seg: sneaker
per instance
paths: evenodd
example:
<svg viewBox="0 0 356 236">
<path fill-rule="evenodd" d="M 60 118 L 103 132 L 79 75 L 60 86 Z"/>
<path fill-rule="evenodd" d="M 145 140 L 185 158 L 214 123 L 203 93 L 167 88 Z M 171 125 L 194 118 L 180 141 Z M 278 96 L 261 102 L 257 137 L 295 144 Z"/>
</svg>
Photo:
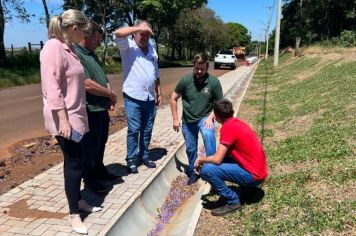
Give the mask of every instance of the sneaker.
<svg viewBox="0 0 356 236">
<path fill-rule="evenodd" d="M 210 211 L 213 216 L 222 216 L 235 211 L 241 209 L 241 204 L 231 204 L 233 205 L 228 204 L 214 209 Z"/>
<path fill-rule="evenodd" d="M 86 227 L 83 223 L 81 219 L 79 214 L 70 214 L 69 217 L 69 223 L 71 226 L 73 231 L 80 234 L 88 234 L 88 231 Z"/>
<path fill-rule="evenodd" d="M 90 213 L 98 212 L 102 210 L 102 207 L 98 207 L 90 205 L 84 200 L 83 199 L 78 202 L 79 204 L 79 210 L 80 210 Z"/>
<path fill-rule="evenodd" d="M 200 176 L 194 173 L 192 174 L 191 175 L 188 180 L 188 183 L 186 184 L 190 185 L 195 184 L 193 183 L 197 182 L 200 177 Z"/>
<path fill-rule="evenodd" d="M 156 166 L 156 164 L 152 161 L 147 158 L 145 159 L 144 160 L 143 158 L 142 163 L 149 168 L 155 168 Z"/>
<path fill-rule="evenodd" d="M 138 173 L 138 169 L 136 165 L 135 164 L 131 164 L 133 165 L 128 166 L 128 170 L 129 172 L 134 174 Z"/>
</svg>

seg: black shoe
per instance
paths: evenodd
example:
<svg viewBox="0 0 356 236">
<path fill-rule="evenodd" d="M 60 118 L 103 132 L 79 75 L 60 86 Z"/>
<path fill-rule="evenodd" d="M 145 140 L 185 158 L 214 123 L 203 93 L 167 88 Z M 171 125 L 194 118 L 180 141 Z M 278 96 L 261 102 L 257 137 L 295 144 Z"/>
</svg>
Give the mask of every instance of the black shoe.
<svg viewBox="0 0 356 236">
<path fill-rule="evenodd" d="M 241 204 L 236 204 L 230 205 L 228 204 L 214 209 L 210 211 L 213 216 L 222 216 L 235 211 L 241 209 Z"/>
<path fill-rule="evenodd" d="M 130 164 L 132 165 L 128 165 L 128 170 L 129 172 L 134 174 L 138 173 L 138 169 L 136 165 L 134 164 Z"/>
<path fill-rule="evenodd" d="M 194 173 L 192 174 L 191 175 L 188 180 L 188 183 L 186 184 L 190 185 L 195 184 L 193 183 L 197 182 L 200 177 L 200 176 Z"/>
<path fill-rule="evenodd" d="M 143 159 L 142 162 L 146 167 L 151 168 L 156 168 L 156 164 L 152 161 L 147 158 L 145 159 Z"/>
<path fill-rule="evenodd" d="M 221 197 L 219 198 L 215 201 L 209 199 L 203 195 L 201 198 L 202 202 L 203 200 L 202 204 L 203 208 L 210 210 L 218 208 L 223 206 L 227 204 L 226 200 L 225 200 L 222 198 Z"/>
</svg>

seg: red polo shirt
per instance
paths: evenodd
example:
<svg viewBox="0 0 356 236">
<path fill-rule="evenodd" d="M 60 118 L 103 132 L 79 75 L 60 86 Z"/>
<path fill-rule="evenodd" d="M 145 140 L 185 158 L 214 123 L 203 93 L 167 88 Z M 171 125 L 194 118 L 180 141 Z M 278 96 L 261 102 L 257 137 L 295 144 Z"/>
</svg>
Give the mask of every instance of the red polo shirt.
<svg viewBox="0 0 356 236">
<path fill-rule="evenodd" d="M 248 124 L 237 118 L 231 118 L 224 122 L 220 130 L 220 143 L 228 147 L 229 154 L 237 163 L 240 166 L 251 174 L 256 181 L 261 181 L 267 178 L 268 173 L 265 153 L 255 132 L 250 128 Z"/>
</svg>

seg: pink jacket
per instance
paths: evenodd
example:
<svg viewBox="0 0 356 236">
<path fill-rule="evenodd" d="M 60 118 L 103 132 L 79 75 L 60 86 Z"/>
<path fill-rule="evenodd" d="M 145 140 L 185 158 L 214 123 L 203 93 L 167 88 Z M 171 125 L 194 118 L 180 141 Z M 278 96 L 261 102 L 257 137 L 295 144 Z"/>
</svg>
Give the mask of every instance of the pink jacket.
<svg viewBox="0 0 356 236">
<path fill-rule="evenodd" d="M 43 108 L 45 126 L 48 132 L 53 135 L 58 135 L 59 131 L 59 118 L 53 115 L 52 111 L 66 108 L 71 127 L 82 134 L 88 132 L 88 122 L 86 110 L 86 102 L 84 80 L 85 80 L 84 71 L 79 59 L 71 49 L 65 44 L 56 39 L 51 39 L 47 41 L 40 54 L 42 91 L 44 107 Z"/>
</svg>

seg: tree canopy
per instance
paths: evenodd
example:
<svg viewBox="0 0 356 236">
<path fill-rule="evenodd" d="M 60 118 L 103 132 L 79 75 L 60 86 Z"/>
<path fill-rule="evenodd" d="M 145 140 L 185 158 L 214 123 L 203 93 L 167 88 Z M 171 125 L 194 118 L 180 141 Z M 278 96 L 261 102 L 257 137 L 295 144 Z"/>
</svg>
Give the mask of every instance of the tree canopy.
<svg viewBox="0 0 356 236">
<path fill-rule="evenodd" d="M 339 37 L 343 31 L 347 30 L 352 31 L 356 31 L 356 1 L 354 0 L 306 0 L 286 0 L 281 12 L 283 16 L 281 26 L 281 43 L 283 47 L 287 46 L 294 45 L 296 37 L 300 37 L 303 44 L 308 44 L 325 40 L 330 40 L 334 37 Z"/>
<path fill-rule="evenodd" d="M 27 12 L 25 8 L 23 6 L 23 1 L 19 0 L 1 0 L 0 3 L 0 66 L 4 66 L 6 62 L 6 55 L 5 51 L 4 38 L 5 24 L 7 21 L 11 21 L 14 16 L 24 22 L 28 23 L 30 18 L 30 16 Z"/>
<path fill-rule="evenodd" d="M 248 33 L 248 30 L 242 25 L 238 23 L 230 22 L 229 22 L 226 24 L 229 31 L 230 37 L 229 46 L 230 48 L 238 46 L 246 46 L 250 43 L 251 39 L 251 37 Z"/>
</svg>

